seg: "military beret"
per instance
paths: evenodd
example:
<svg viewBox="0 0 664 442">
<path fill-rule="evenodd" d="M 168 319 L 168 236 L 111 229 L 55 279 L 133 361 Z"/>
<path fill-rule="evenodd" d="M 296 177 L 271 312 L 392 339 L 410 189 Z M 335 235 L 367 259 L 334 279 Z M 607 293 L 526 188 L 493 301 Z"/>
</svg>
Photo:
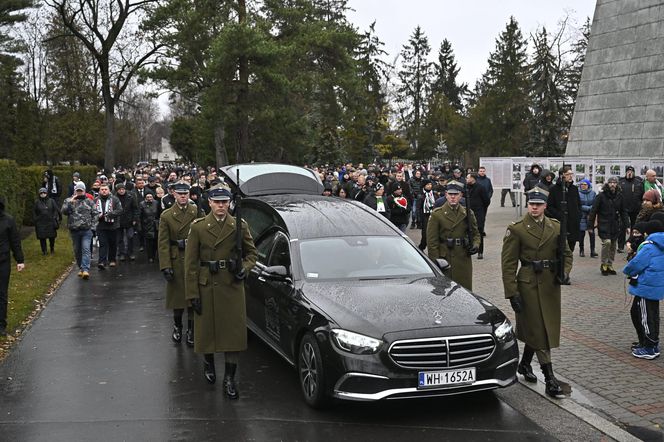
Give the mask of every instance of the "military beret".
<svg viewBox="0 0 664 442">
<path fill-rule="evenodd" d="M 549 192 L 537 186 L 527 192 L 528 196 L 528 203 L 538 203 L 542 204 L 546 203 L 548 198 Z"/>
</svg>

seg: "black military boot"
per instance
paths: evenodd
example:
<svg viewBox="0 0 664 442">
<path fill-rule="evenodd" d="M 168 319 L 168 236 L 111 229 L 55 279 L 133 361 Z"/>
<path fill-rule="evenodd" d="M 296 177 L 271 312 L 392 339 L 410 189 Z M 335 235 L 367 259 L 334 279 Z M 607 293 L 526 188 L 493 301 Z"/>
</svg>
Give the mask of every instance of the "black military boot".
<svg viewBox="0 0 664 442">
<path fill-rule="evenodd" d="M 521 374 L 526 382 L 535 383 L 537 382 L 537 378 L 534 374 L 531 365 L 532 359 L 534 354 L 534 350 L 527 346 L 525 346 L 522 358 L 517 368 L 517 373 Z"/>
<path fill-rule="evenodd" d="M 554 375 L 551 362 L 546 364 L 542 364 L 541 367 L 543 373 L 545 377 L 546 389 L 546 394 L 550 396 L 555 398 L 559 398 L 564 395 L 562 388 L 557 380 Z"/>
<path fill-rule="evenodd" d="M 224 385 L 224 389 L 225 393 L 229 398 L 234 400 L 239 398 L 239 393 L 236 386 L 235 381 L 235 377 L 237 366 L 237 364 L 233 363 L 226 363 L 225 366 Z"/>
<path fill-rule="evenodd" d="M 182 338 L 182 326 L 180 326 L 174 325 L 173 331 L 172 334 L 172 340 L 176 343 L 180 343 Z"/>
<path fill-rule="evenodd" d="M 193 320 L 189 320 L 187 321 L 186 340 L 186 345 L 189 347 L 194 347 L 194 335 L 193 324 Z"/>
<path fill-rule="evenodd" d="M 214 354 L 204 354 L 204 376 L 208 383 L 213 384 L 216 382 L 216 373 L 214 359 Z"/>
<path fill-rule="evenodd" d="M 580 247 L 579 252 L 579 256 L 581 257 L 585 257 L 584 247 Z"/>
</svg>

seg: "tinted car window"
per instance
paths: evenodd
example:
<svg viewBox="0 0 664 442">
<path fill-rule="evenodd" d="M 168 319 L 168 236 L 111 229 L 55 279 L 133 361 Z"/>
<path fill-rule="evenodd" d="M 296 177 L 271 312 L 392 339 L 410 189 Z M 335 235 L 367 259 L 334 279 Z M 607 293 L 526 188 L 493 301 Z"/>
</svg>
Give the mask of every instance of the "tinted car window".
<svg viewBox="0 0 664 442">
<path fill-rule="evenodd" d="M 259 208 L 248 205 L 242 205 L 242 218 L 246 220 L 249 225 L 250 232 L 254 241 L 260 240 L 261 235 L 268 229 L 277 223 L 272 214 L 268 212 L 264 211 Z"/>
<path fill-rule="evenodd" d="M 268 266 L 285 266 L 288 270 L 290 267 L 290 257 L 289 242 L 287 237 L 281 233 L 278 233 L 276 239 L 275 244 L 269 259 Z"/>
<path fill-rule="evenodd" d="M 415 248 L 401 237 L 353 237 L 324 238 L 300 241 L 299 246 L 302 267 L 305 277 L 309 279 L 344 279 L 348 278 L 371 279 L 381 279 L 410 276 L 430 276 L 434 275 L 427 261 L 419 254 Z"/>
<path fill-rule="evenodd" d="M 263 264 L 267 264 L 268 260 L 268 256 L 273 245 L 275 241 L 275 235 L 270 235 L 262 240 L 256 244 L 257 254 L 257 261 Z"/>
</svg>

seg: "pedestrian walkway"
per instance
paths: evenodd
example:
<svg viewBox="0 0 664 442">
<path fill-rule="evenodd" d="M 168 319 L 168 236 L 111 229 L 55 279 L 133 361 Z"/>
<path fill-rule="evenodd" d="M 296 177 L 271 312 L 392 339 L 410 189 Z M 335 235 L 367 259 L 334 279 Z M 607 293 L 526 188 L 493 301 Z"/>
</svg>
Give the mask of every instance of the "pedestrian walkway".
<svg viewBox="0 0 664 442">
<path fill-rule="evenodd" d="M 573 398 L 585 406 L 626 427 L 636 434 L 662 431 L 664 427 L 664 356 L 651 361 L 636 359 L 631 354 L 630 345 L 636 338 L 629 312 L 632 298 L 627 292 L 625 279 L 621 275 L 625 254 L 618 254 L 615 265 L 618 276 L 601 276 L 599 258 L 590 258 L 586 236 L 586 258 L 578 257 L 578 246 L 574 254 L 574 266 L 571 276 L 572 286 L 562 286 L 562 314 L 561 347 L 553 351 L 553 364 L 555 372 L 572 382 L 576 390 Z M 509 223 L 518 219 L 516 209 L 511 207 L 500 208 L 499 191 L 494 197 L 487 216 L 484 260 L 473 259 L 473 285 L 475 292 L 496 304 L 513 319 L 513 313 L 508 302 L 504 297 L 501 275 L 500 255 L 503 236 Z M 419 231 L 408 230 L 414 241 L 419 241 Z M 660 441 L 664 434 L 653 433 Z"/>
</svg>

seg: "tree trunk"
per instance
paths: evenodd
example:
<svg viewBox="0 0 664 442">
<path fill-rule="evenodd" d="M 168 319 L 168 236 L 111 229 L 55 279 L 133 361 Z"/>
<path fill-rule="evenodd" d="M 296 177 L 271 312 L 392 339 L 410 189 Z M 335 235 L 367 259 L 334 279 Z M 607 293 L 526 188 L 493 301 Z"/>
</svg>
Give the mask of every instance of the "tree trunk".
<svg viewBox="0 0 664 442">
<path fill-rule="evenodd" d="M 245 161 L 249 146 L 249 119 L 247 110 L 248 102 L 249 73 L 248 60 L 246 56 L 241 55 L 238 60 L 239 80 L 239 87 L 237 99 L 238 121 L 238 142 L 236 156 L 236 162 L 241 163 Z M 246 22 L 246 0 L 238 0 L 238 21 L 240 25 Z"/>
<path fill-rule="evenodd" d="M 104 167 L 107 174 L 112 172 L 115 165 L 115 138 L 114 115 L 114 103 L 110 99 L 110 103 L 105 101 L 105 124 L 106 134 L 104 154 Z"/>
<path fill-rule="evenodd" d="M 215 151 L 216 167 L 221 167 L 229 164 L 228 159 L 226 152 L 225 145 L 225 131 L 223 121 L 219 121 L 216 126 L 214 130 L 214 143 Z"/>
</svg>

